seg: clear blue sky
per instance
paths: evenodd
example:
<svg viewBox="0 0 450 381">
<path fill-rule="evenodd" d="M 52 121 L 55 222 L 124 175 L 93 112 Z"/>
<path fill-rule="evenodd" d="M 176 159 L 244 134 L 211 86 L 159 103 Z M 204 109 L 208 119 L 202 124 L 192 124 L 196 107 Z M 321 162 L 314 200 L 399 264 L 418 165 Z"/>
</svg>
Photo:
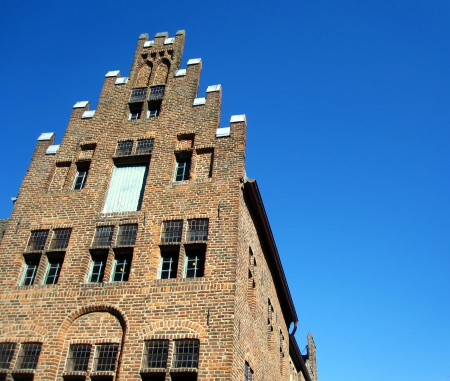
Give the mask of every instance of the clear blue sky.
<svg viewBox="0 0 450 381">
<path fill-rule="evenodd" d="M 1 92 L 0 189 L 0 218 L 9 217 L 12 204 L 9 197 L 16 195 L 40 133 L 54 131 L 60 142 L 75 101 L 89 100 L 94 110 L 106 71 L 119 70 L 127 77 L 139 33 L 168 31 L 172 37 L 179 28 L 187 30 L 183 68 L 189 58 L 203 58 L 203 70 L 199 96 L 204 96 L 207 85 L 223 84 L 222 126 L 228 126 L 230 115 L 246 113 L 248 122 L 247 174 L 258 181 L 300 319 L 297 339 L 303 349 L 308 330 L 313 333 L 317 346 L 320 381 L 449 381 L 450 377 L 450 233 L 450 106 L 450 1 L 401 0 L 199 1 L 46 1 L 0 0 Z"/>
</svg>

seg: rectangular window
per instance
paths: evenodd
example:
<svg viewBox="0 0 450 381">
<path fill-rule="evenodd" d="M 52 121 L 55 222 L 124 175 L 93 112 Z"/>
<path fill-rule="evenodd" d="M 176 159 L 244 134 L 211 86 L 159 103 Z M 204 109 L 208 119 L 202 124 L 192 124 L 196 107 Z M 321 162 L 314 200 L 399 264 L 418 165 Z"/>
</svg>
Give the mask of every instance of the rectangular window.
<svg viewBox="0 0 450 381">
<path fill-rule="evenodd" d="M 119 231 L 118 233 L 116 246 L 125 246 L 134 245 L 135 243 L 137 232 L 137 224 L 128 224 L 126 225 L 120 225 L 119 227 Z"/>
<path fill-rule="evenodd" d="M 173 362 L 173 367 L 178 368 L 198 368 L 199 348 L 199 340 L 188 339 L 186 340 L 179 340 L 175 341 L 175 346 Z"/>
<path fill-rule="evenodd" d="M 47 271 L 44 284 L 48 285 L 53 284 L 57 284 L 63 262 L 63 258 L 49 258 L 49 262 L 47 267 Z"/>
<path fill-rule="evenodd" d="M 130 102 L 137 102 L 144 101 L 146 97 L 147 88 L 135 88 L 134 90 L 133 88 L 130 98 Z"/>
<path fill-rule="evenodd" d="M 140 210 L 148 170 L 148 165 L 134 164 L 132 165 L 115 166 L 112 176 L 105 204 L 103 213 L 134 211 Z"/>
<path fill-rule="evenodd" d="M 34 282 L 39 263 L 39 259 L 37 258 L 26 258 L 25 261 L 25 270 L 23 278 L 21 284 L 23 286 L 28 286 L 33 284 Z"/>
<path fill-rule="evenodd" d="M 161 99 L 164 97 L 165 87 L 164 85 L 160 86 L 154 86 L 150 88 L 150 91 L 149 100 L 160 99 Z"/>
<path fill-rule="evenodd" d="M 161 100 L 154 100 L 149 102 L 148 103 L 147 118 L 151 118 L 159 116 L 161 107 Z"/>
<path fill-rule="evenodd" d="M 163 222 L 163 226 L 161 234 L 161 242 L 164 243 L 176 243 L 181 242 L 182 232 L 183 221 L 181 220 L 177 220 L 179 221 L 165 221 Z"/>
<path fill-rule="evenodd" d="M 75 190 L 80 190 L 84 188 L 86 181 L 88 173 L 89 167 L 89 165 L 83 164 L 81 165 L 77 165 L 77 173 L 75 177 L 74 182 L 72 189 Z"/>
<path fill-rule="evenodd" d="M 177 277 L 177 272 L 179 253 L 178 251 L 171 251 L 161 250 L 160 269 L 160 274 L 159 279 L 168 279 Z"/>
<path fill-rule="evenodd" d="M 130 107 L 130 111 L 128 119 L 131 120 L 138 120 L 141 118 L 142 106 L 144 104 L 140 103 L 136 103 L 138 104 L 130 104 L 129 109 Z"/>
<path fill-rule="evenodd" d="M 175 168 L 174 181 L 179 182 L 177 181 L 182 181 L 189 180 L 190 176 L 191 158 L 191 156 L 177 156 L 176 159 L 176 164 Z"/>
<path fill-rule="evenodd" d="M 206 241 L 208 237 L 208 226 L 209 220 L 207 219 L 194 219 L 192 220 L 188 220 L 187 242 L 188 241 Z"/>
<path fill-rule="evenodd" d="M 185 278 L 190 278 L 203 277 L 204 275 L 205 253 L 205 249 L 186 249 L 185 275 Z"/>
<path fill-rule="evenodd" d="M 168 340 L 151 340 L 145 342 L 144 356 L 143 361 L 143 368 L 166 368 L 167 364 L 168 352 L 169 344 Z"/>
<path fill-rule="evenodd" d="M 245 363 L 244 376 L 244 381 L 252 381 L 253 379 L 253 370 L 250 368 L 248 363 Z"/>
<path fill-rule="evenodd" d="M 96 372 L 104 371 L 108 372 L 109 371 L 114 371 L 115 369 L 116 360 L 118 352 L 118 344 L 105 344 L 96 346 L 96 354 L 94 360 L 94 365 L 93 367 Z"/>
<path fill-rule="evenodd" d="M 133 146 L 133 140 L 129 141 L 118 142 L 115 153 L 115 156 L 124 156 L 131 155 Z"/>
<path fill-rule="evenodd" d="M 101 283 L 103 280 L 105 267 L 106 265 L 107 255 L 93 255 L 92 258 L 90 273 L 89 278 L 89 283 Z"/>
<path fill-rule="evenodd" d="M 136 154 L 150 154 L 152 153 L 154 140 L 152 139 L 141 139 L 143 140 L 138 140 L 137 143 Z"/>
<path fill-rule="evenodd" d="M 94 239 L 92 246 L 95 247 L 109 247 L 111 244 L 114 230 L 114 226 L 101 226 L 96 228 Z"/>
<path fill-rule="evenodd" d="M 14 352 L 16 347 L 16 343 L 0 343 L 0 369 L 9 369 Z"/>
<path fill-rule="evenodd" d="M 128 281 L 129 277 L 130 270 L 131 264 L 131 260 L 132 256 L 128 254 L 120 254 L 122 255 L 117 255 L 114 261 L 112 277 L 112 281 L 115 282 L 121 282 Z"/>
<path fill-rule="evenodd" d="M 39 357 L 41 350 L 42 344 L 38 343 L 23 343 L 21 347 L 17 361 L 16 369 L 36 369 L 38 362 Z"/>
<path fill-rule="evenodd" d="M 69 355 L 67 359 L 67 363 L 66 367 L 67 371 L 80 372 L 87 372 L 88 366 L 91 350 L 91 345 L 85 344 L 70 345 Z"/>
<path fill-rule="evenodd" d="M 41 230 L 37 231 L 32 231 L 31 234 L 28 244 L 27 251 L 42 251 L 44 248 L 47 238 L 49 231 L 47 230 Z"/>
<path fill-rule="evenodd" d="M 67 248 L 69 241 L 72 229 L 68 228 L 64 228 L 66 229 L 55 229 L 53 232 L 53 236 L 50 247 L 50 250 L 64 250 Z"/>
</svg>

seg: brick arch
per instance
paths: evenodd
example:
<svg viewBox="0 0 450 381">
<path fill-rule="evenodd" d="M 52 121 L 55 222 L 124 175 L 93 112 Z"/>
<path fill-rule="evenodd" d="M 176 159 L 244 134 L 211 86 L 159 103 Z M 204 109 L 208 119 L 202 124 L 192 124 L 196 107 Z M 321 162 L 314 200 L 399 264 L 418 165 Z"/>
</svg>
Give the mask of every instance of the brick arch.
<svg viewBox="0 0 450 381">
<path fill-rule="evenodd" d="M 171 65 L 171 63 L 168 59 L 164 58 L 162 58 L 159 62 L 154 64 L 156 68 L 154 71 L 152 82 L 152 84 L 156 85 L 163 84 L 167 83 L 167 81 Z"/>
<path fill-rule="evenodd" d="M 137 73 L 136 81 L 134 87 L 147 87 L 149 82 L 153 67 L 153 65 L 150 61 L 146 61 L 144 62 L 143 62 L 139 69 Z"/>
<path fill-rule="evenodd" d="M 34 325 L 25 325 L 15 324 L 2 329 L 0 329 L 0 337 L 2 337 L 14 332 L 28 332 L 33 333 L 33 337 L 37 339 L 41 340 L 46 337 L 47 333 L 48 332 L 44 329 L 38 326 Z"/>
<path fill-rule="evenodd" d="M 153 334 L 166 328 L 174 328 L 178 327 L 193 331 L 197 333 L 201 336 L 205 334 L 205 328 L 201 325 L 197 323 L 191 321 L 183 320 L 162 320 L 155 322 L 151 323 L 143 328 L 142 332 L 145 336 Z"/>
</svg>

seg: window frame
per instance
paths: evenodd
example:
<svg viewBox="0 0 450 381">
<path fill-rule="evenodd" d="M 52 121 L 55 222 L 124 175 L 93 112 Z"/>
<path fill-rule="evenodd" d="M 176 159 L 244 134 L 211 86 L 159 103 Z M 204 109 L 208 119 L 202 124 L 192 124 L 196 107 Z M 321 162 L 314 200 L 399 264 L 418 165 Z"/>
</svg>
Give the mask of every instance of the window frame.
<svg viewBox="0 0 450 381">
<path fill-rule="evenodd" d="M 186 181 L 190 180 L 190 177 L 192 156 L 191 154 L 179 155 L 180 154 L 176 155 L 175 167 L 173 179 L 174 182 L 179 182 Z"/>
<path fill-rule="evenodd" d="M 88 371 L 89 361 L 92 354 L 92 344 L 70 344 L 69 351 L 66 360 L 66 365 L 65 369 L 69 372 L 84 372 L 84 373 Z M 84 350 L 75 352 L 74 349 L 79 347 L 82 349 L 88 348 L 88 351 Z M 87 356 L 77 356 L 76 353 L 87 354 Z M 78 360 L 82 359 L 82 369 L 79 368 L 80 365 Z"/>
<path fill-rule="evenodd" d="M 144 349 L 142 361 L 142 368 L 147 369 L 163 369 L 167 368 L 168 364 L 169 354 L 169 339 L 161 339 L 159 340 L 155 339 L 150 340 L 145 340 L 144 345 Z M 156 353 L 152 352 L 151 354 L 148 349 L 156 349 Z M 150 343 L 155 344 L 159 345 L 150 347 Z M 160 364 L 162 366 L 156 366 Z M 152 358 L 150 361 L 150 356 Z"/>
<path fill-rule="evenodd" d="M 45 248 L 49 233 L 49 230 L 41 229 L 43 230 L 37 230 L 31 231 L 30 237 L 27 246 L 27 252 L 42 252 Z M 39 237 L 34 237 L 32 236 L 36 235 Z M 38 242 L 38 247 L 36 243 L 36 242 Z"/>
<path fill-rule="evenodd" d="M 114 225 L 106 225 L 104 226 L 97 226 L 95 231 L 93 240 L 92 247 L 110 247 L 112 243 L 115 227 Z M 98 244 L 102 243 L 105 238 L 106 238 L 106 240 L 107 244 L 103 245 Z M 104 234 L 104 232 L 108 232 L 108 235 Z M 111 228 L 108 231 L 107 228 Z"/>
<path fill-rule="evenodd" d="M 11 342 L 1 342 L 0 345 L 0 369 L 5 370 L 9 370 L 11 367 L 12 361 L 15 351 L 17 347 L 17 343 Z"/>
<path fill-rule="evenodd" d="M 118 358 L 119 348 L 119 344 L 115 343 L 103 343 L 101 344 L 95 344 L 95 350 L 94 357 L 92 367 L 92 372 L 115 372 Z M 103 356 L 111 353 L 115 353 L 115 356 Z M 104 369 L 99 369 L 99 367 L 109 367 L 108 369 L 102 368 Z M 99 362 L 102 362 L 106 360 L 105 364 L 99 364 Z M 111 363 L 110 359 L 111 361 L 112 358 L 115 362 Z"/>
<path fill-rule="evenodd" d="M 42 343 L 21 343 L 20 348 L 15 367 L 15 369 L 26 370 L 35 370 L 39 362 L 39 358 L 42 348 Z M 24 368 L 24 363 L 31 364 L 25 367 Z"/>
<path fill-rule="evenodd" d="M 172 249 L 174 250 L 161 250 L 160 257 L 160 261 L 158 275 L 158 279 L 173 279 L 177 278 L 179 259 L 179 247 L 178 250 Z M 164 264 L 168 264 L 166 263 L 170 264 L 168 269 L 164 269 Z M 163 276 L 163 274 L 167 274 L 169 276 Z"/>
<path fill-rule="evenodd" d="M 113 264 L 113 269 L 112 267 L 110 282 L 126 282 L 129 280 L 130 272 L 131 272 L 132 254 L 125 253 L 116 254 Z M 123 266 L 123 269 L 121 271 L 117 271 L 117 266 Z M 116 278 L 117 274 L 120 274 L 120 278 L 118 281 Z"/>
<path fill-rule="evenodd" d="M 45 277 L 44 280 L 44 285 L 53 285 L 57 284 L 60 276 L 64 260 L 64 257 L 57 256 L 59 257 L 52 257 L 48 258 L 48 260 Z M 50 275 L 52 270 L 54 270 L 55 271 L 53 275 Z M 48 280 L 52 278 L 54 279 L 50 282 Z"/>
<path fill-rule="evenodd" d="M 77 164 L 77 173 L 76 173 L 72 187 L 72 190 L 82 190 L 85 186 L 88 175 L 90 164 L 82 163 L 84 164 Z"/>
<path fill-rule="evenodd" d="M 183 230 L 184 220 L 169 220 L 167 221 L 163 221 L 161 232 L 161 243 L 181 243 L 183 234 Z"/>
<path fill-rule="evenodd" d="M 89 274 L 88 279 L 88 283 L 102 283 L 103 280 L 105 275 L 105 270 L 107 262 L 107 253 L 103 255 L 101 254 L 91 254 L 91 262 Z M 94 272 L 95 267 L 98 266 L 98 262 L 100 264 L 100 268 L 98 272 Z M 93 281 L 93 276 L 97 276 L 97 281 Z"/>
<path fill-rule="evenodd" d="M 35 257 L 29 258 L 25 257 L 24 259 L 25 263 L 25 267 L 20 284 L 22 286 L 29 286 L 33 285 L 36 278 L 37 272 L 39 266 L 40 260 L 40 258 Z M 32 275 L 28 277 L 28 272 L 31 268 L 31 266 L 30 262 L 37 262 L 32 270 Z M 32 279 L 28 282 L 27 283 L 27 279 Z"/>
<path fill-rule="evenodd" d="M 188 220 L 186 235 L 186 242 L 192 242 L 207 241 L 208 237 L 209 227 L 209 218 L 200 218 L 198 219 L 192 219 Z M 203 229 L 199 229 L 200 226 Z"/>
<path fill-rule="evenodd" d="M 172 368 L 178 369 L 189 368 L 198 368 L 199 357 L 200 349 L 200 343 L 198 339 L 178 339 L 174 341 L 174 345 L 172 363 Z M 186 344 L 185 348 L 182 344 Z"/>
<path fill-rule="evenodd" d="M 59 229 L 55 229 L 54 228 L 49 250 L 54 251 L 65 251 L 67 248 L 70 240 L 72 229 L 73 228 L 57 228 Z M 64 235 L 63 236 L 62 238 L 57 237 L 59 233 L 60 234 Z"/>
<path fill-rule="evenodd" d="M 206 253 L 206 248 L 189 248 L 185 246 L 185 254 L 184 271 L 183 278 L 203 278 L 205 273 Z M 193 268 L 188 267 L 193 263 Z"/>
</svg>

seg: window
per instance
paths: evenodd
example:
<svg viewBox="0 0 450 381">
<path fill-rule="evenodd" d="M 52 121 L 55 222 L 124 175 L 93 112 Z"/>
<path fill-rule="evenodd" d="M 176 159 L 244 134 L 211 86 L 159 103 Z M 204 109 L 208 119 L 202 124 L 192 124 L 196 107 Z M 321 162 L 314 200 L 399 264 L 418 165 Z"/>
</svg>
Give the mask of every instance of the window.
<svg viewBox="0 0 450 381">
<path fill-rule="evenodd" d="M 104 275 L 104 271 L 106 264 L 107 256 L 105 255 L 93 255 L 92 258 L 90 273 L 89 278 L 89 283 L 98 283 L 102 282 Z"/>
<path fill-rule="evenodd" d="M 46 276 L 44 284 L 48 285 L 51 284 L 56 284 L 58 280 L 63 262 L 63 258 L 57 257 L 59 258 L 49 258 L 49 263 L 48 263 Z"/>
<path fill-rule="evenodd" d="M 173 364 L 174 368 L 198 368 L 199 346 L 199 340 L 188 339 L 186 340 L 179 340 L 175 341 L 175 346 Z"/>
<path fill-rule="evenodd" d="M 84 188 L 88 174 L 89 166 L 85 164 L 81 165 L 77 165 L 77 174 L 76 174 L 72 190 L 80 190 Z"/>
<path fill-rule="evenodd" d="M 162 250 L 161 253 L 160 266 L 160 270 L 159 279 L 165 279 L 176 278 L 177 274 L 178 261 L 179 255 L 179 251 L 170 251 Z"/>
<path fill-rule="evenodd" d="M 95 247 L 108 247 L 111 245 L 113 233 L 114 231 L 114 226 L 101 226 L 96 228 L 94 239 L 92 246 Z"/>
<path fill-rule="evenodd" d="M 166 86 L 154 86 L 150 88 L 150 91 L 149 100 L 160 99 L 164 97 L 165 87 Z"/>
<path fill-rule="evenodd" d="M 248 363 L 246 361 L 244 371 L 244 381 L 252 381 L 253 379 L 253 371 L 250 367 Z"/>
<path fill-rule="evenodd" d="M 28 286 L 33 284 L 35 279 L 36 274 L 39 263 L 39 259 L 37 258 L 26 258 L 25 261 L 25 270 L 23 278 L 21 284 L 23 286 Z"/>
<path fill-rule="evenodd" d="M 101 371 L 114 371 L 115 369 L 116 360 L 118 352 L 118 344 L 104 344 L 96 346 L 96 353 L 94 359 L 94 371 L 100 372 Z"/>
<path fill-rule="evenodd" d="M 150 118 L 159 116 L 161 107 L 162 100 L 154 100 L 148 102 L 147 118 Z"/>
<path fill-rule="evenodd" d="M 164 243 L 174 243 L 181 242 L 182 232 L 183 221 L 179 220 L 175 221 L 164 221 L 163 223 L 163 227 L 161 235 L 161 242 Z"/>
<path fill-rule="evenodd" d="M 67 248 L 69 241 L 71 233 L 71 229 L 70 228 L 67 228 L 63 229 L 55 229 L 53 232 L 53 236 L 50 247 L 50 250 L 64 250 Z"/>
<path fill-rule="evenodd" d="M 108 191 L 104 208 L 103 213 L 134 211 L 140 210 L 148 171 L 148 165 L 136 164 L 129 165 L 115 166 Z"/>
<path fill-rule="evenodd" d="M 166 368 L 168 355 L 169 341 L 167 340 L 151 340 L 145 342 L 145 346 L 143 360 L 143 368 Z"/>
<path fill-rule="evenodd" d="M 17 361 L 16 369 L 36 369 L 37 366 L 42 344 L 38 343 L 25 343 L 21 345 Z"/>
<path fill-rule="evenodd" d="M 66 370 L 76 372 L 87 372 L 88 366 L 91 350 L 91 345 L 85 344 L 70 345 L 69 355 L 67 359 Z"/>
<path fill-rule="evenodd" d="M 196 219 L 192 220 L 189 220 L 188 222 L 187 241 L 203 241 L 207 240 L 208 232 L 208 219 Z"/>
<path fill-rule="evenodd" d="M 131 255 L 127 254 L 120 254 L 122 255 L 117 255 L 114 261 L 112 277 L 111 280 L 114 282 L 121 282 L 128 281 L 130 271 L 131 263 Z"/>
<path fill-rule="evenodd" d="M 140 102 L 145 100 L 146 96 L 147 89 L 145 88 L 135 88 L 137 89 L 133 89 L 130 98 L 130 102 Z"/>
<path fill-rule="evenodd" d="M 127 119 L 132 120 L 136 120 L 140 119 L 142 110 L 142 103 L 137 103 L 139 104 L 130 104 L 129 109 L 130 107 L 129 118 Z"/>
<path fill-rule="evenodd" d="M 14 352 L 16 347 L 16 343 L 0 343 L 0 369 L 9 369 Z"/>
<path fill-rule="evenodd" d="M 120 225 L 119 227 L 119 231 L 118 233 L 116 246 L 125 246 L 134 245 L 135 243 L 137 231 L 137 224 L 128 224 L 126 225 Z"/>
<path fill-rule="evenodd" d="M 49 231 L 47 230 L 40 230 L 38 231 L 32 231 L 31 234 L 28 244 L 27 252 L 28 251 L 42 251 L 44 248 L 47 238 Z"/>
<path fill-rule="evenodd" d="M 133 141 L 124 141 L 122 142 L 118 142 L 115 153 L 115 156 L 124 156 L 131 155 L 132 151 L 133 143 Z"/>
<path fill-rule="evenodd" d="M 184 157 L 177 156 L 176 159 L 176 164 L 174 177 L 174 181 L 182 181 L 189 180 L 190 169 L 191 163 L 191 158 L 189 155 L 188 157 L 184 156 Z"/>
<path fill-rule="evenodd" d="M 185 278 L 195 278 L 204 276 L 205 252 L 204 250 L 198 249 L 187 249 L 186 251 L 185 274 Z"/>
<path fill-rule="evenodd" d="M 143 140 L 138 140 L 137 143 L 136 154 L 151 154 L 152 152 L 154 140 L 152 139 L 141 139 Z"/>
</svg>

